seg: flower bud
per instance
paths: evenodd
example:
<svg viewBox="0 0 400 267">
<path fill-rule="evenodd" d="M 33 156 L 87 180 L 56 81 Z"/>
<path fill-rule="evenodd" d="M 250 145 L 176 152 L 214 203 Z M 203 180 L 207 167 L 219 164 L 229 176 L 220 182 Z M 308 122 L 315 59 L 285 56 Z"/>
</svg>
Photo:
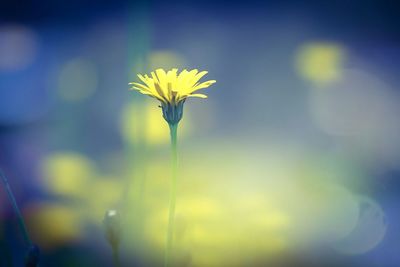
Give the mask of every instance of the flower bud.
<svg viewBox="0 0 400 267">
<path fill-rule="evenodd" d="M 109 243 L 114 249 L 118 248 L 120 242 L 121 234 L 121 221 L 119 212 L 116 210 L 107 210 L 104 217 L 103 222 L 104 229 L 106 238 Z"/>
<path fill-rule="evenodd" d="M 175 103 L 176 102 L 170 103 L 161 103 L 161 106 L 164 119 L 170 124 L 178 124 L 181 119 L 182 119 L 183 113 L 183 108 L 185 101 L 185 99 Z"/>
</svg>

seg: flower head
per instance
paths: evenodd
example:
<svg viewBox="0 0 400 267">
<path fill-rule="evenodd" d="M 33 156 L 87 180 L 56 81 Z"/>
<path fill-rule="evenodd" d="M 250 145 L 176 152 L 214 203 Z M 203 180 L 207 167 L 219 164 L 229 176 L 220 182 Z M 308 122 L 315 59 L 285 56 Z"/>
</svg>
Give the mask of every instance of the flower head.
<svg viewBox="0 0 400 267">
<path fill-rule="evenodd" d="M 207 74 L 207 71 L 202 71 L 200 72 L 196 69 L 189 71 L 185 69 L 178 74 L 178 69 L 174 69 L 167 71 L 160 69 L 155 70 L 157 71 L 151 72 L 151 76 L 138 74 L 139 79 L 144 83 L 131 82 L 132 88 L 133 89 L 137 90 L 143 94 L 148 95 L 159 100 L 161 103 L 161 107 L 163 111 L 163 115 L 166 121 L 171 124 L 176 124 L 181 120 L 183 113 L 183 105 L 187 97 L 192 97 L 207 98 L 207 95 L 195 93 L 197 91 L 208 87 L 217 81 L 213 80 L 209 80 L 201 83 L 199 81 L 203 76 Z"/>
</svg>

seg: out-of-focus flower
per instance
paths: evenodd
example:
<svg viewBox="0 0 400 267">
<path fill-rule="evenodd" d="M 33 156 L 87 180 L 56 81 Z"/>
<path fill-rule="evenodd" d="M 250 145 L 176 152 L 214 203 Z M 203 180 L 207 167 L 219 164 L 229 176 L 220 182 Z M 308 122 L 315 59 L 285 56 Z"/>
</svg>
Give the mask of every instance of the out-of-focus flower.
<svg viewBox="0 0 400 267">
<path fill-rule="evenodd" d="M 104 216 L 104 211 L 117 205 L 120 200 L 123 190 L 123 183 L 113 175 L 107 174 L 98 170 L 96 163 L 84 155 L 76 152 L 59 151 L 48 155 L 43 158 L 41 165 L 41 171 L 43 190 L 53 197 L 57 197 L 58 201 L 51 201 L 37 202 L 25 206 L 22 213 L 26 216 L 28 229 L 31 229 L 32 238 L 39 245 L 41 249 L 50 249 L 89 238 L 85 229 L 88 227 L 99 227 L 98 220 Z"/>
<path fill-rule="evenodd" d="M 198 81 L 209 72 L 203 71 L 200 72 L 196 69 L 189 71 L 185 69 L 178 74 L 178 69 L 172 69 L 167 72 L 162 69 L 157 69 L 155 72 L 151 72 L 151 76 L 138 74 L 139 79 L 143 82 L 143 84 L 134 82 L 130 83 L 133 89 L 137 90 L 143 94 L 148 95 L 159 100 L 161 103 L 164 119 L 170 124 L 176 124 L 182 119 L 183 105 L 187 97 L 192 97 L 207 98 L 207 95 L 195 93 L 197 91 L 208 87 L 217 81 L 213 80 L 209 80 L 201 83 Z"/>
<path fill-rule="evenodd" d="M 117 210 L 111 209 L 113 210 L 107 210 L 104 217 L 103 222 L 105 234 L 106 238 L 110 245 L 112 249 L 114 265 L 115 267 L 119 267 L 121 266 L 119 256 L 119 248 L 121 237 L 121 220 L 120 215 Z"/>
<path fill-rule="evenodd" d="M 119 212 L 116 210 L 107 210 L 104 217 L 103 222 L 105 234 L 107 240 L 111 246 L 116 250 L 119 246 L 121 235 L 121 221 Z"/>
</svg>

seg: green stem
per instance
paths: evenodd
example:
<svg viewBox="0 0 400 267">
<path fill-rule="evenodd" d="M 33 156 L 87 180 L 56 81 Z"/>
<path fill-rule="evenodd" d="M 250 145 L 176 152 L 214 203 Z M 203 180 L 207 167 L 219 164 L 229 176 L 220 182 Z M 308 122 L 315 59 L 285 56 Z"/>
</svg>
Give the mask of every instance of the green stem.
<svg viewBox="0 0 400 267">
<path fill-rule="evenodd" d="M 120 248 L 112 246 L 114 247 L 112 247 L 112 251 L 113 261 L 114 267 L 120 267 L 121 265 L 119 255 L 119 249 Z"/>
<path fill-rule="evenodd" d="M 164 266 L 166 267 L 170 266 L 172 245 L 173 245 L 174 230 L 175 212 L 176 199 L 177 177 L 178 158 L 177 151 L 177 134 L 178 124 L 169 124 L 171 141 L 172 175 L 170 183 L 169 211 L 167 236 L 165 253 Z"/>
<path fill-rule="evenodd" d="M 32 243 L 29 237 L 28 232 L 21 213 L 13 193 L 6 177 L 1 169 L 0 170 L 0 175 L 4 184 L 5 189 L 6 189 L 8 196 L 13 208 L 18 220 L 18 223 L 21 231 L 23 235 L 24 240 L 27 246 L 29 247 L 33 244 Z"/>
</svg>

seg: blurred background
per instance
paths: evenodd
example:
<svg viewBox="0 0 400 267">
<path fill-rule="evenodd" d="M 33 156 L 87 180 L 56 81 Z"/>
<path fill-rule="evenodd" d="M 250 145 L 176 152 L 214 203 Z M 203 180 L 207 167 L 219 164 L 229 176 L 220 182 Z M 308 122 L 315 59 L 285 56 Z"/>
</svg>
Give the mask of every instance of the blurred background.
<svg viewBox="0 0 400 267">
<path fill-rule="evenodd" d="M 102 221 L 106 210 L 117 209 L 121 215 L 121 260 L 124 266 L 161 266 L 165 239 L 170 168 L 168 127 L 155 100 L 129 90 L 128 82 L 137 81 L 136 74 L 148 72 L 156 68 L 196 68 L 210 71 L 206 78 L 218 80 L 216 84 L 204 91 L 209 99 L 188 99 L 179 131 L 179 179 L 176 222 L 175 251 L 176 266 L 316 266 L 388 267 L 400 265 L 400 228 L 396 226 L 400 219 L 400 90 L 400 7 L 396 1 L 303 1 L 285 0 L 223 2 L 215 1 L 21 1 L 1 1 L 0 8 L 0 165 L 9 180 L 25 219 L 31 239 L 40 246 L 42 253 L 41 266 L 112 266 L 111 249 L 104 236 Z M 2 185 L 0 191 L 0 266 L 22 266 L 26 250 L 12 208 Z"/>
</svg>

